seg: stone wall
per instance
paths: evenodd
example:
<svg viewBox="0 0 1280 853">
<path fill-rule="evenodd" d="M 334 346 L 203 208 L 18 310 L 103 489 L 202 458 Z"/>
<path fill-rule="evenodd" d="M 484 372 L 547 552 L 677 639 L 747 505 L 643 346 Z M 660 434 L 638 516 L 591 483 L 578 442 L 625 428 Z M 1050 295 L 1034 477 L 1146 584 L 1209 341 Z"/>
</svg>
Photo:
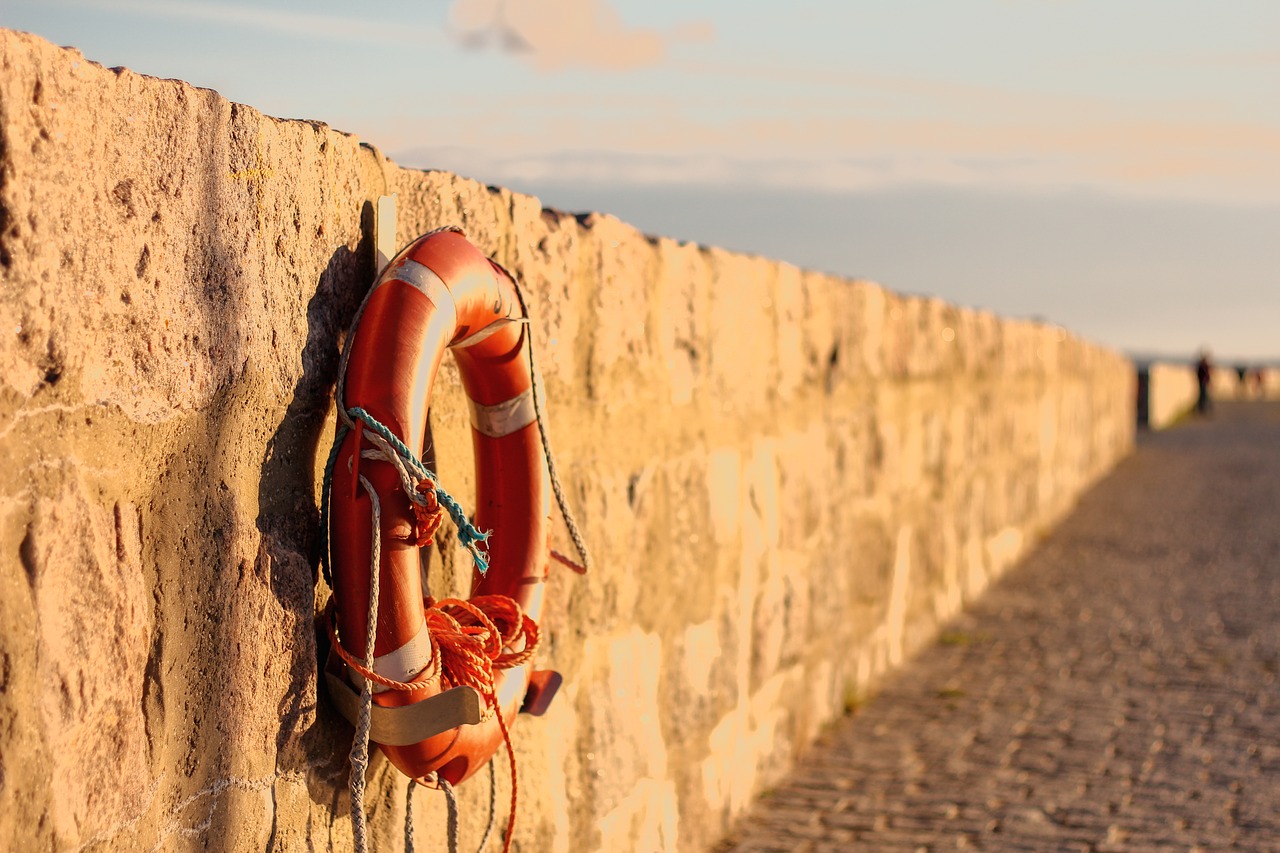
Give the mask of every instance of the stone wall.
<svg viewBox="0 0 1280 853">
<path fill-rule="evenodd" d="M 1214 368 L 1211 378 L 1210 389 L 1212 398 L 1216 400 L 1231 401 L 1255 401 L 1280 399 L 1280 369 L 1268 366 L 1254 367 L 1247 367 L 1243 381 L 1235 367 L 1221 366 Z"/>
<path fill-rule="evenodd" d="M 975 312 L 769 261 L 643 235 L 607 215 L 572 216 L 541 208 L 537 200 L 442 173 L 403 170 L 357 140 L 317 122 L 279 121 L 190 85 L 103 68 L 33 37 L 0 31 L 0 465 L 0 849 L 350 849 L 347 753 L 353 733 L 317 691 L 318 612 L 329 592 L 317 577 L 319 477 L 333 430 L 332 391 L 340 345 L 372 276 L 371 205 L 381 193 L 399 195 L 399 242 L 452 222 L 525 282 L 560 471 L 599 565 L 587 578 L 553 570 L 541 662 L 566 674 L 566 685 L 546 716 L 516 726 L 521 798 L 516 840 L 523 851 L 704 851 L 815 735 L 998 575 L 1131 447 L 1134 391 L 1130 364 L 1057 328 Z M 467 420 L 456 372 L 447 360 L 432 403 L 441 478 L 466 502 L 473 485 Z M 401 849 L 404 781 L 375 755 L 367 804 L 377 849 Z M 461 788 L 463 848 L 476 844 L 488 814 L 484 774 Z M 415 800 L 419 849 L 443 849 L 443 798 L 425 790 Z M 433 566 L 436 592 L 466 591 L 454 554 Z M 499 758 L 499 823 L 505 818 L 506 768 Z"/>
<path fill-rule="evenodd" d="M 1145 366 L 1145 388 L 1147 399 L 1147 419 L 1144 426 L 1157 430 L 1167 428 L 1194 409 L 1198 395 L 1198 386 L 1193 366 L 1160 362 Z"/>
<path fill-rule="evenodd" d="M 1141 417 L 1143 400 L 1139 401 L 1139 424 L 1153 429 L 1164 429 L 1177 423 L 1195 409 L 1199 392 L 1193 363 L 1155 362 L 1139 366 L 1139 395 L 1145 394 L 1146 422 Z M 1210 384 L 1210 399 L 1224 401 L 1246 401 L 1280 399 L 1280 370 L 1270 367 L 1251 368 L 1242 382 L 1236 369 L 1222 366 L 1212 369 Z"/>
</svg>

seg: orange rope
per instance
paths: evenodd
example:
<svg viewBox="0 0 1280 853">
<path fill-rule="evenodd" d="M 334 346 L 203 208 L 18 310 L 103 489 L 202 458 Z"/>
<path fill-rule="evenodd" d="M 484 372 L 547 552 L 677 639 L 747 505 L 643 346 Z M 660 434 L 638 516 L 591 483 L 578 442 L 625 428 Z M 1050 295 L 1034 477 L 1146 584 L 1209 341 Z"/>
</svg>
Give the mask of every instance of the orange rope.
<svg viewBox="0 0 1280 853">
<path fill-rule="evenodd" d="M 393 690 L 408 691 L 422 689 L 441 677 L 446 685 L 473 687 L 487 700 L 491 715 L 496 715 L 511 767 L 511 804 L 503 850 L 509 851 L 514 831 L 518 798 L 518 776 L 514 748 L 509 728 L 498 705 L 494 671 L 525 665 L 532 659 L 540 643 L 539 626 L 512 598 L 501 595 L 486 595 L 467 600 L 452 598 L 436 601 L 430 598 L 425 601 L 424 613 L 432 648 L 431 662 L 413 681 L 403 682 L 388 678 L 366 668 L 342 646 L 337 631 L 335 602 L 331 597 L 325 609 L 331 643 L 340 658 L 353 670 L 368 680 Z M 524 646 L 517 651 L 504 651 L 522 642 Z"/>
<path fill-rule="evenodd" d="M 514 749 L 509 728 L 499 709 L 497 713 L 498 722 L 508 754 L 511 778 L 511 802 L 506 830 L 504 837 L 503 853 L 509 853 L 514 832 L 518 799 L 518 777 Z M 496 710 L 497 708 L 496 695 L 491 699 Z"/>
<path fill-rule="evenodd" d="M 441 675 L 441 662 L 440 649 L 433 640 L 431 662 L 412 682 L 403 682 L 391 679 L 367 668 L 343 647 L 338 637 L 336 619 L 336 609 L 334 600 L 331 596 L 325 608 L 325 613 L 329 637 L 334 650 L 347 666 L 364 678 L 374 683 L 392 690 L 403 691 L 419 690 L 433 683 Z"/>
<path fill-rule="evenodd" d="M 514 832 L 518 801 L 518 776 L 515 753 L 510 731 L 498 705 L 493 670 L 512 668 L 528 662 L 536 652 L 540 639 L 537 623 L 525 614 L 519 604 L 506 595 L 477 596 L 472 600 L 447 599 L 437 602 L 428 599 L 426 614 L 433 638 L 441 645 L 443 666 L 451 683 L 470 685 L 482 693 L 496 717 L 508 755 L 511 772 L 511 802 L 503 849 L 509 851 Z M 504 648 L 513 645 L 522 638 L 525 646 L 520 651 L 504 652 Z"/>
<path fill-rule="evenodd" d="M 431 544 L 443 521 L 443 512 L 440 507 L 434 482 L 429 479 L 423 479 L 417 484 L 416 491 L 421 498 L 421 504 L 416 500 L 410 500 L 415 519 L 414 531 L 417 547 L 421 548 Z"/>
</svg>

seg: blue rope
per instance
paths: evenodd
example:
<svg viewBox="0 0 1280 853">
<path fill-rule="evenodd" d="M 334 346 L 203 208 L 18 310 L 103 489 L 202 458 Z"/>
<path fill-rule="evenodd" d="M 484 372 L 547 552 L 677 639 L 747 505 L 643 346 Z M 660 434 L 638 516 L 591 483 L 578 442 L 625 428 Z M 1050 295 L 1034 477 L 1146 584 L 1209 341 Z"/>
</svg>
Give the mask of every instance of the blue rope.
<svg viewBox="0 0 1280 853">
<path fill-rule="evenodd" d="M 461 505 L 441 487 L 435 473 L 428 469 L 391 430 L 360 407 L 349 410 L 348 415 L 358 419 L 390 444 L 397 453 L 407 464 L 412 472 L 421 478 L 430 479 L 434 485 L 438 500 L 447 510 L 457 526 L 457 536 L 460 542 L 471 554 L 477 569 L 483 576 L 488 570 L 487 553 L 479 546 L 487 543 L 492 531 L 481 532 L 471 523 Z"/>
<path fill-rule="evenodd" d="M 358 420 L 386 441 L 401 458 L 412 473 L 422 479 L 428 479 L 433 483 L 438 501 L 448 512 L 457 527 L 457 538 L 464 548 L 470 553 L 477 571 L 484 576 L 489 568 L 487 545 L 492 531 L 481 531 L 472 524 L 461 505 L 442 487 L 436 474 L 426 467 L 392 431 L 362 408 L 357 407 L 348 410 L 348 415 Z M 333 447 L 326 465 L 322 493 L 322 522 L 325 527 L 325 546 L 322 552 L 322 564 L 326 580 L 332 586 L 328 549 L 328 522 L 332 474 L 341 444 L 349 428 L 343 423 L 336 433 Z"/>
</svg>

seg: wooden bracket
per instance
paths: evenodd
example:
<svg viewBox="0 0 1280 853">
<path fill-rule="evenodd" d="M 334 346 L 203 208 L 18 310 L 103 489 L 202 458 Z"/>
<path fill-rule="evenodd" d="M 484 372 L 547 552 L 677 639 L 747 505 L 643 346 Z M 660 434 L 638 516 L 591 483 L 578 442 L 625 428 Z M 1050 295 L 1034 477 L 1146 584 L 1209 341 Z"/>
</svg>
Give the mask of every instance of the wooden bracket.
<svg viewBox="0 0 1280 853">
<path fill-rule="evenodd" d="M 377 277 L 381 275 L 396 253 L 397 206 L 397 196 L 393 194 L 388 196 L 380 196 L 377 201 L 375 219 L 375 266 Z"/>
</svg>

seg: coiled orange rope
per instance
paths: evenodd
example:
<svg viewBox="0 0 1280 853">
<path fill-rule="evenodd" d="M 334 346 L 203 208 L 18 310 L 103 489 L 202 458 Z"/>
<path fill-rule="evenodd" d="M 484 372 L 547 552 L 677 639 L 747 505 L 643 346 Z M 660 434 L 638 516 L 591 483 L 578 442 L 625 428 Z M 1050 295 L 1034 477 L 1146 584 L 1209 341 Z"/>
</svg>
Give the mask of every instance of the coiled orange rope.
<svg viewBox="0 0 1280 853">
<path fill-rule="evenodd" d="M 498 705 L 494 671 L 521 666 L 533 658 L 541 641 L 537 623 L 510 596 L 486 595 L 467 600 L 452 598 L 437 601 L 428 597 L 424 603 L 424 614 L 431 643 L 431 663 L 411 682 L 401 682 L 379 674 L 366 667 L 343 647 L 337 633 L 336 607 L 332 597 L 326 605 L 325 612 L 332 647 L 348 667 L 369 681 L 396 691 L 420 690 L 440 679 L 443 687 L 469 686 L 481 693 L 489 707 L 489 715 L 496 714 L 511 768 L 511 803 L 503 850 L 509 851 L 514 829 L 518 799 L 518 775 L 511 733 Z"/>
</svg>

